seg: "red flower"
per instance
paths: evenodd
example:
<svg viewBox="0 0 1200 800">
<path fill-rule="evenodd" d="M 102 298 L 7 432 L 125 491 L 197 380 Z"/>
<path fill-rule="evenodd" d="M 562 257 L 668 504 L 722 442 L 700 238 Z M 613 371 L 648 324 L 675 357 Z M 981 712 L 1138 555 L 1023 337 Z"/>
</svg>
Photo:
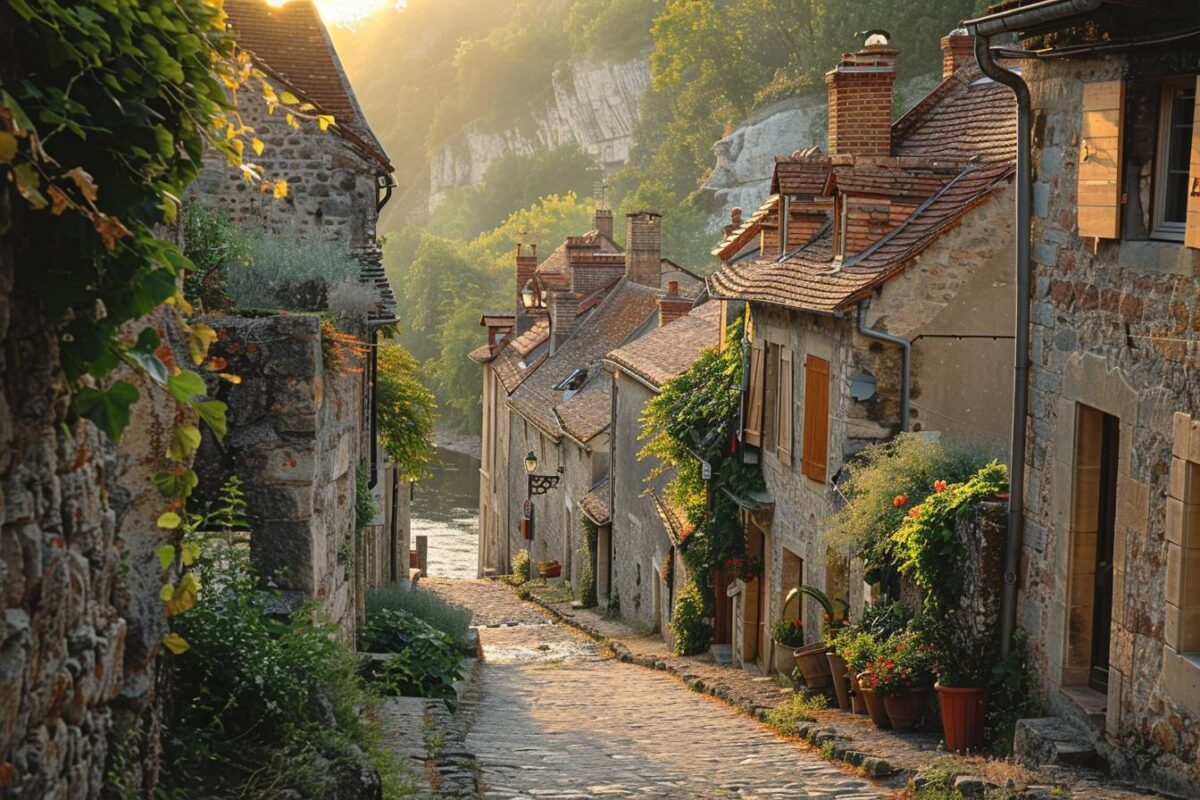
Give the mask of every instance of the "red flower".
<svg viewBox="0 0 1200 800">
<path fill-rule="evenodd" d="M 899 494 L 894 497 L 893 502 L 894 507 L 898 508 L 902 507 L 907 504 L 908 498 L 906 494 Z"/>
<path fill-rule="evenodd" d="M 934 490 L 937 494 L 946 490 L 948 486 L 947 482 L 944 480 L 938 480 L 934 482 Z"/>
<path fill-rule="evenodd" d="M 914 519 L 918 518 L 921 514 L 921 507 L 915 507 L 910 510 L 908 516 Z"/>
</svg>

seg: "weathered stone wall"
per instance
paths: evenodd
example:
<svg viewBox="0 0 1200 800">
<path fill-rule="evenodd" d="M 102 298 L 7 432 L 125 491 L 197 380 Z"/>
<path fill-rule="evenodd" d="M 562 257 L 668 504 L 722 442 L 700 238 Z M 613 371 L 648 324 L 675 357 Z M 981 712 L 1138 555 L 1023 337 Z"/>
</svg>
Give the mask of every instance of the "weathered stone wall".
<svg viewBox="0 0 1200 800">
<path fill-rule="evenodd" d="M 382 166 L 331 129 L 321 132 L 317 121 L 299 120 L 299 129 L 288 126 L 286 107 L 280 106 L 271 116 L 264 103 L 244 94 L 238 109 L 245 123 L 265 145 L 261 157 L 247 150 L 246 159 L 264 168 L 268 180 L 282 178 L 288 182 L 288 196 L 278 201 L 242 177 L 239 170 L 230 167 L 221 155 L 210 151 L 199 176 L 189 189 L 188 198 L 220 211 L 251 230 L 263 229 L 277 235 L 310 237 L 350 248 L 375 242 L 377 192 L 375 176 L 383 171 Z"/>
<path fill-rule="evenodd" d="M 559 467 L 565 467 L 563 450 L 547 435 L 515 411 L 511 411 L 508 465 L 509 492 L 510 504 L 514 510 L 514 522 L 510 530 L 510 549 L 514 556 L 520 549 L 528 550 L 532 561 L 557 559 L 562 561 L 565 505 L 562 495 L 563 484 L 561 480 L 558 488 L 532 498 L 534 513 L 534 542 L 528 542 L 522 538 L 519 523 L 522 503 L 527 496 L 528 486 L 524 459 L 529 452 L 534 452 L 538 458 L 537 474 L 556 475 Z"/>
<path fill-rule="evenodd" d="M 153 550 L 162 540 L 155 522 L 162 499 L 148 479 L 160 460 L 175 407 L 130 374 L 119 376 L 138 384 L 142 394 L 120 452 L 88 422 L 69 421 L 67 384 L 60 366 L 57 329 L 40 313 L 37 302 L 14 291 L 15 266 L 10 250 L 0 241 L 0 798 L 99 797 L 107 764 L 128 762 L 121 771 L 130 789 L 150 791 L 155 783 L 159 717 L 155 663 L 167 624 L 158 592 L 161 583 Z M 172 339 L 163 318 L 150 318 L 165 342 Z"/>
<path fill-rule="evenodd" d="M 664 623 L 669 617 L 668 595 L 656 570 L 670 558 L 671 543 L 652 500 L 645 492 L 650 487 L 661 489 L 666 482 L 664 475 L 649 485 L 646 479 L 659 464 L 655 458 L 639 459 L 638 454 L 643 444 L 639 439 L 642 413 L 646 405 L 656 394 L 625 372 L 614 380 L 615 410 L 612 426 L 613 486 L 612 504 L 613 584 L 619 596 L 621 615 L 651 628 L 657 628 L 665 635 L 668 631 Z M 656 590 L 659 596 L 659 610 L 656 616 L 654 603 Z"/>
<path fill-rule="evenodd" d="M 1140 777 L 1152 777 L 1186 794 L 1197 793 L 1200 779 L 1200 668 L 1170 651 L 1169 603 L 1168 490 L 1174 445 L 1173 414 L 1200 408 L 1200 390 L 1193 378 L 1200 339 L 1200 251 L 1146 237 L 1153 169 L 1153 131 L 1157 121 L 1158 77 L 1200 72 L 1195 49 L 1180 48 L 1116 57 L 1028 64 L 1025 76 L 1031 87 L 1034 119 L 1034 297 L 1028 435 L 1030 440 L 1019 622 L 1030 635 L 1032 655 L 1053 707 L 1064 714 L 1077 713 L 1060 688 L 1085 686 L 1089 666 L 1091 606 L 1071 601 L 1071 593 L 1086 594 L 1089 576 L 1087 536 L 1076 529 L 1077 465 L 1076 432 L 1082 406 L 1116 416 L 1120 425 L 1109 683 L 1104 731 L 1114 749 L 1110 761 L 1129 772 L 1139 772 L 1130 752 L 1142 754 Z M 1076 195 L 1083 83 L 1126 77 L 1124 190 L 1127 196 L 1120 240 L 1093 242 L 1078 237 Z"/>
<path fill-rule="evenodd" d="M 323 339 L 320 318 L 314 315 L 281 315 L 262 318 L 214 317 L 207 320 L 218 333 L 211 355 L 227 359 L 229 371 L 242 377 L 241 384 L 217 386 L 216 396 L 229 404 L 227 437 L 219 443 L 206 437 L 196 460 L 203 496 L 212 497 L 229 474 L 242 478 L 252 530 L 252 557 L 256 567 L 294 598 L 317 598 L 330 619 L 341 624 L 351 638 L 354 630 L 355 508 L 356 470 L 361 461 L 363 376 L 361 356 L 348 347 Z"/>
</svg>

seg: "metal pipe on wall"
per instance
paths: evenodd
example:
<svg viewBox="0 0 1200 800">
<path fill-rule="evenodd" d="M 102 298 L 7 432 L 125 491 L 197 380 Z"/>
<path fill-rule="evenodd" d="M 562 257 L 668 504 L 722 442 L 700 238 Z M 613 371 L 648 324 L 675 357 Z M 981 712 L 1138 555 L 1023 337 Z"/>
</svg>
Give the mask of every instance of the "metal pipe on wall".
<svg viewBox="0 0 1200 800">
<path fill-rule="evenodd" d="M 865 336 L 896 345 L 902 348 L 901 427 L 902 432 L 910 431 L 911 377 L 912 347 L 908 339 L 890 334 L 870 327 L 866 324 L 866 313 L 870 303 L 869 297 L 858 305 L 858 331 Z"/>
</svg>

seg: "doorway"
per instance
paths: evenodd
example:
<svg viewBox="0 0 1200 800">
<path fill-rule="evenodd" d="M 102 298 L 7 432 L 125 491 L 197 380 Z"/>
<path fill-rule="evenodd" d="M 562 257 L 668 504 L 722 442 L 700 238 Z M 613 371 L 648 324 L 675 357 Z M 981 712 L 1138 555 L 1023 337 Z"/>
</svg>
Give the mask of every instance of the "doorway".
<svg viewBox="0 0 1200 800">
<path fill-rule="evenodd" d="M 1114 554 L 1120 445 L 1120 419 L 1095 408 L 1079 405 L 1077 417 L 1074 468 L 1074 503 L 1072 533 L 1068 657 L 1064 685 L 1084 686 L 1106 695 L 1108 686 L 1113 597 Z"/>
</svg>

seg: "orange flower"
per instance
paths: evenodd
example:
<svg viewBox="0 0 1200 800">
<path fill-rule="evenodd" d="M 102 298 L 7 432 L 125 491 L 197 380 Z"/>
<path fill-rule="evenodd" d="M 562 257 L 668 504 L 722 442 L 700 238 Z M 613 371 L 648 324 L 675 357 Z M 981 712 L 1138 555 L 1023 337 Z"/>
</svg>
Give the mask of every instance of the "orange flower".
<svg viewBox="0 0 1200 800">
<path fill-rule="evenodd" d="M 936 480 L 933 487 L 935 492 L 938 493 L 942 492 L 946 490 L 948 486 L 947 482 L 944 480 Z"/>
<path fill-rule="evenodd" d="M 898 508 L 902 507 L 907 504 L 908 498 L 906 494 L 899 494 L 893 499 L 893 503 L 894 507 Z"/>
<path fill-rule="evenodd" d="M 919 517 L 921 513 L 921 507 L 915 507 L 910 510 L 908 516 L 913 519 L 915 519 Z"/>
</svg>

